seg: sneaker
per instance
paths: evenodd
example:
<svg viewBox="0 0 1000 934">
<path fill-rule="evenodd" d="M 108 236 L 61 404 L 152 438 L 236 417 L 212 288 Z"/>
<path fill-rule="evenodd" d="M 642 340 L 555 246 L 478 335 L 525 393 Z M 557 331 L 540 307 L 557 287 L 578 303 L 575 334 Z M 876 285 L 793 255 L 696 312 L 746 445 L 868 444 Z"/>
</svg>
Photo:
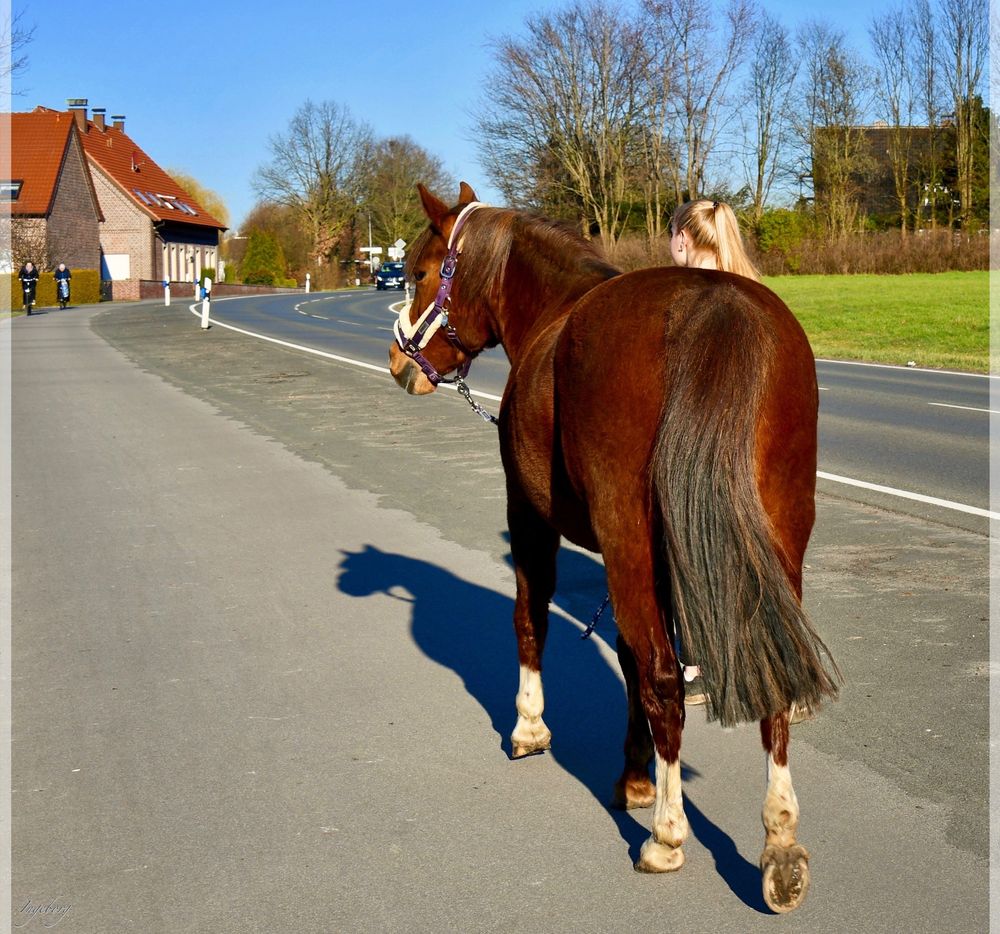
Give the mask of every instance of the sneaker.
<svg viewBox="0 0 1000 934">
<path fill-rule="evenodd" d="M 789 713 L 789 723 L 794 724 L 815 719 L 816 715 L 814 711 L 807 705 L 801 705 L 795 701 L 791 707 Z"/>
<path fill-rule="evenodd" d="M 707 700 L 704 683 L 701 675 L 699 666 L 684 666 L 683 673 L 686 705 L 704 705 Z"/>
</svg>

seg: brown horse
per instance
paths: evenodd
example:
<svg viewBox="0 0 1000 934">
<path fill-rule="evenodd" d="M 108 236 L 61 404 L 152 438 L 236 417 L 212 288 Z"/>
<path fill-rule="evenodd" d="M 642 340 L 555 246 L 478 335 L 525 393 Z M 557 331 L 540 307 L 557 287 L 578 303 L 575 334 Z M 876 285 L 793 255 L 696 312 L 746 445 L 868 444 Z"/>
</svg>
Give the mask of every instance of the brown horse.
<svg viewBox="0 0 1000 934">
<path fill-rule="evenodd" d="M 674 634 L 678 629 L 688 661 L 701 665 L 711 716 L 726 724 L 758 720 L 769 763 L 763 817 L 766 839 L 761 861 L 765 902 L 774 910 L 787 912 L 802 903 L 809 880 L 807 851 L 796 842 L 798 807 L 788 768 L 789 710 L 793 702 L 814 707 L 837 692 L 838 671 L 801 609 L 802 562 L 814 519 L 818 397 L 813 356 L 803 331 L 781 300 L 761 284 L 735 275 L 698 269 L 657 268 L 621 275 L 586 241 L 559 225 L 513 210 L 486 208 L 464 182 L 453 209 L 419 186 L 429 226 L 412 250 L 408 271 L 416 286 L 415 301 L 401 313 L 389 359 L 393 376 L 410 394 L 430 393 L 450 371 L 464 376 L 478 351 L 501 343 L 512 364 L 498 419 L 507 486 L 509 530 L 517 585 L 514 618 L 521 667 L 512 755 L 521 757 L 550 747 L 551 735 L 543 720 L 541 667 L 560 536 L 603 555 L 618 631 L 617 648 L 627 687 L 628 715 L 624 772 L 615 787 L 615 802 L 624 808 L 653 805 L 652 834 L 643 846 L 635 868 L 654 873 L 680 869 L 688 826 L 683 807 L 679 753 L 686 708 Z M 648 775 L 655 754 L 655 787 Z"/>
</svg>

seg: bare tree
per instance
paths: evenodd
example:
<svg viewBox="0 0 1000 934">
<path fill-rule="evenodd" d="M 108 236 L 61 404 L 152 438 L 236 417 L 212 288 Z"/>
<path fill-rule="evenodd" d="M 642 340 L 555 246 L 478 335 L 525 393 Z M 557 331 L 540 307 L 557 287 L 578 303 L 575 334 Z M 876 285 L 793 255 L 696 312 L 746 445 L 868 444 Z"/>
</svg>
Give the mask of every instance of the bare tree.
<svg viewBox="0 0 1000 934">
<path fill-rule="evenodd" d="M 802 27 L 799 36 L 805 79 L 803 106 L 798 129 L 811 157 L 816 209 L 832 235 L 842 237 L 855 228 L 859 217 L 859 192 L 871 167 L 870 152 L 864 129 L 861 124 L 872 94 L 873 78 L 871 70 L 845 42 L 844 34 L 823 21 L 810 21 Z"/>
<path fill-rule="evenodd" d="M 760 220 L 773 185 L 787 155 L 786 149 L 792 130 L 792 106 L 795 83 L 799 68 L 797 56 L 788 32 L 782 24 L 765 12 L 761 17 L 750 52 L 749 75 L 746 88 L 749 105 L 744 122 L 744 138 L 746 145 L 744 165 L 752 199 L 750 213 L 755 222 Z"/>
<path fill-rule="evenodd" d="M 681 199 L 683 169 L 679 141 L 671 135 L 675 128 L 670 116 L 674 113 L 676 75 L 679 56 L 679 36 L 664 18 L 647 17 L 644 39 L 647 46 L 648 71 L 642 93 L 644 126 L 639 138 L 639 151 L 641 155 L 641 185 L 643 193 L 647 235 L 651 246 L 662 236 L 664 216 L 668 204 L 676 205 Z"/>
<path fill-rule="evenodd" d="M 367 125 L 354 119 L 347 108 L 329 100 L 318 104 L 308 101 L 293 115 L 285 134 L 272 136 L 268 142 L 272 160 L 258 169 L 252 185 L 260 197 L 294 208 L 310 238 L 312 258 L 317 266 L 329 263 L 341 236 L 351 223 L 361 195 L 364 175 L 363 168 L 370 160 L 372 133 Z"/>
<path fill-rule="evenodd" d="M 912 24 L 903 5 L 889 9 L 884 14 L 873 17 L 869 32 L 878 68 L 879 88 L 878 101 L 882 117 L 888 127 L 888 152 L 897 204 L 899 208 L 901 234 L 905 236 L 910 212 L 913 135 L 912 123 L 915 106 L 912 53 Z"/>
<path fill-rule="evenodd" d="M 980 122 L 978 118 L 983 71 L 988 47 L 988 16 L 986 4 L 979 0 L 940 0 L 942 44 L 940 48 L 943 74 L 954 103 L 955 153 L 960 216 L 963 228 L 967 228 L 972 218 L 976 136 Z"/>
<path fill-rule="evenodd" d="M 637 140 L 641 124 L 643 86 L 648 65 L 642 34 L 635 21 L 602 0 L 589 0 L 552 14 L 529 16 L 524 40 L 505 36 L 495 43 L 496 67 L 488 82 L 488 99 L 477 116 L 480 153 L 493 181 L 515 204 L 536 201 L 540 187 L 549 190 L 549 197 L 577 207 L 584 232 L 595 226 L 607 250 L 612 254 L 626 218 L 625 197 L 628 184 L 635 176 Z"/>
<path fill-rule="evenodd" d="M 730 0 L 724 10 L 718 11 L 707 0 L 643 0 L 643 9 L 659 31 L 672 34 L 671 50 L 672 60 L 661 64 L 670 70 L 670 78 L 662 84 L 670 89 L 667 136 L 673 139 L 682 160 L 677 172 L 675 195 L 677 201 L 700 196 L 704 188 L 707 164 L 716 146 L 720 130 L 732 112 L 728 107 L 728 91 L 753 35 L 756 19 L 756 9 L 753 0 Z"/>
<path fill-rule="evenodd" d="M 917 225 L 925 208 L 932 229 L 936 228 L 939 196 L 944 190 L 941 146 L 942 87 L 938 64 L 940 39 L 935 16 L 929 0 L 914 0 L 911 15 L 911 27 L 914 40 L 913 53 L 917 110 L 927 127 L 927 143 L 917 159 L 919 197 Z"/>
<path fill-rule="evenodd" d="M 33 39 L 35 29 L 35 25 L 27 26 L 23 19 L 24 11 L 19 11 L 11 17 L 9 5 L 0 27 L 0 97 L 5 97 L 10 94 L 19 95 L 24 93 L 23 89 L 13 90 L 12 80 L 27 69 L 28 63 L 26 48 Z"/>
<path fill-rule="evenodd" d="M 431 191 L 450 191 L 458 186 L 444 169 L 441 160 L 431 155 L 408 136 L 380 140 L 375 144 L 365 180 L 361 210 L 370 213 L 375 238 L 378 243 L 393 243 L 400 238 L 411 244 L 426 223 L 416 187 L 418 182 L 425 184 Z"/>
<path fill-rule="evenodd" d="M 59 252 L 59 246 L 49 234 L 47 223 L 41 218 L 10 218 L 10 263 L 15 272 L 30 260 L 38 269 L 43 270 L 49 267 L 50 256 Z"/>
</svg>

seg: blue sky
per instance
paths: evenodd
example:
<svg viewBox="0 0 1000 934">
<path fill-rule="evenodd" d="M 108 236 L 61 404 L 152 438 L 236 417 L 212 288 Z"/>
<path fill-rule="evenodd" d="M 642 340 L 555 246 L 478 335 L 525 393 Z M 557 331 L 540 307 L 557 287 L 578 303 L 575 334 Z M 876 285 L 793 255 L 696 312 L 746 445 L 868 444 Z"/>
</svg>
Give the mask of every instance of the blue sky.
<svg viewBox="0 0 1000 934">
<path fill-rule="evenodd" d="M 63 109 L 67 98 L 87 98 L 91 106 L 126 115 L 126 131 L 163 167 L 184 170 L 224 197 L 235 229 L 256 201 L 250 183 L 255 169 L 268 159 L 267 136 L 283 131 L 295 110 L 307 99 L 337 101 L 373 127 L 378 136 L 408 135 L 442 161 L 455 178 L 468 180 L 485 200 L 498 200 L 478 162 L 470 113 L 484 92 L 484 80 L 491 68 L 490 38 L 519 32 L 529 13 L 560 9 L 567 0 L 429 0 L 381 6 L 340 0 L 290 0 L 277 4 L 260 0 L 220 0 L 206 5 L 137 3 L 133 0 L 101 0 L 82 8 L 78 0 L 15 0 L 11 7 L 36 27 L 28 52 L 29 67 L 14 84 L 13 110 L 29 110 L 38 104 Z M 793 0 L 762 0 L 766 9 L 792 28 L 807 17 L 820 16 L 847 32 L 854 45 L 867 54 L 866 32 L 872 9 L 883 10 L 890 1 L 843 0 L 824 9 Z"/>
</svg>

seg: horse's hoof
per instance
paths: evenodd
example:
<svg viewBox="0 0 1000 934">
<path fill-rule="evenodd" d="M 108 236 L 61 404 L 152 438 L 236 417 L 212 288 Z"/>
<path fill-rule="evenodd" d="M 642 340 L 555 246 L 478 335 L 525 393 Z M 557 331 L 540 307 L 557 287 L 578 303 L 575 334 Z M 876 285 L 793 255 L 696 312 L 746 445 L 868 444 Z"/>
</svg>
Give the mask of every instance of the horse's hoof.
<svg viewBox="0 0 1000 934">
<path fill-rule="evenodd" d="M 808 863 L 809 855 L 805 848 L 799 845 L 786 848 L 768 845 L 761 856 L 760 863 L 763 875 L 763 897 L 769 908 L 778 913 L 785 913 L 793 910 L 800 906 L 804 899 L 810 882 Z"/>
<path fill-rule="evenodd" d="M 612 799 L 611 806 L 617 809 L 626 810 L 651 806 L 655 800 L 655 785 L 648 779 L 634 778 L 620 781 L 616 783 Z"/>
<path fill-rule="evenodd" d="M 511 758 L 516 759 L 540 753 L 551 748 L 551 733 L 540 717 L 535 723 L 520 722 L 511 737 L 512 751 Z"/>
<path fill-rule="evenodd" d="M 677 871 L 682 867 L 685 861 L 685 857 L 681 847 L 672 847 L 659 843 L 651 837 L 646 840 L 641 849 L 639 858 L 634 865 L 635 871 L 647 873 L 659 873 Z"/>
<path fill-rule="evenodd" d="M 551 743 L 547 742 L 543 744 L 522 744 L 514 743 L 512 747 L 511 759 L 517 759 L 522 758 L 543 753 L 551 748 Z"/>
</svg>

